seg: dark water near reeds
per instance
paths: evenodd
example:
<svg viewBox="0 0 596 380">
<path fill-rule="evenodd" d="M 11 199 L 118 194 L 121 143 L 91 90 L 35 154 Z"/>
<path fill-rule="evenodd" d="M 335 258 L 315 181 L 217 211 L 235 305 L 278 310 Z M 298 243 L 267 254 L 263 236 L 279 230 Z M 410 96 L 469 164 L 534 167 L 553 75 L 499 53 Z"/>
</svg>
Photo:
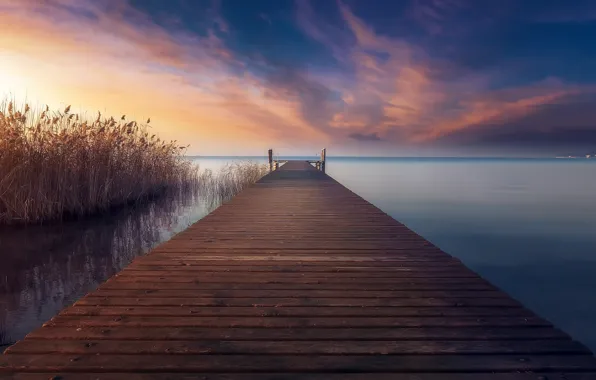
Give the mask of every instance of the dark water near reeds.
<svg viewBox="0 0 596 380">
<path fill-rule="evenodd" d="M 9 344 L 24 337 L 28 332 L 40 326 L 65 307 L 73 303 L 127 265 L 136 257 L 145 253 L 159 243 L 167 240 L 207 214 L 212 205 L 210 199 L 202 198 L 195 193 L 176 193 L 155 200 L 151 203 L 127 208 L 111 215 L 64 223 L 41 226 L 12 227 L 0 226 L 0 330 L 0 352 Z"/>
<path fill-rule="evenodd" d="M 417 159 L 336 158 L 328 157 L 327 172 L 339 181 L 463 262 L 520 301 L 596 351 L 596 160 L 512 159 Z M 119 270 L 131 260 L 203 216 L 207 211 L 204 199 L 194 196 L 163 199 L 152 205 L 124 211 L 116 215 L 53 227 L 0 228 L 0 337 L 6 342 L 19 339 Z M 226 163 L 247 158 L 197 158 L 203 167 L 216 169 Z"/>
</svg>

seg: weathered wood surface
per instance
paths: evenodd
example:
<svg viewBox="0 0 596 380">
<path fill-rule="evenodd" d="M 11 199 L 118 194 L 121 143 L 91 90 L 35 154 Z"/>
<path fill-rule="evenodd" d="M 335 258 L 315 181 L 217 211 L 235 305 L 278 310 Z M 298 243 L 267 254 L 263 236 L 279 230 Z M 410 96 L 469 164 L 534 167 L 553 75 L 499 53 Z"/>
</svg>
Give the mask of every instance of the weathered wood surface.
<svg viewBox="0 0 596 380">
<path fill-rule="evenodd" d="M 131 265 L 6 351 L 0 359 L 0 374 L 20 379 L 197 379 L 345 379 L 462 380 L 481 379 L 508 380 L 558 379 L 579 380 L 596 379 L 596 360 L 590 351 L 474 273 L 454 259 L 306 162 L 289 162 L 194 225 Z"/>
</svg>

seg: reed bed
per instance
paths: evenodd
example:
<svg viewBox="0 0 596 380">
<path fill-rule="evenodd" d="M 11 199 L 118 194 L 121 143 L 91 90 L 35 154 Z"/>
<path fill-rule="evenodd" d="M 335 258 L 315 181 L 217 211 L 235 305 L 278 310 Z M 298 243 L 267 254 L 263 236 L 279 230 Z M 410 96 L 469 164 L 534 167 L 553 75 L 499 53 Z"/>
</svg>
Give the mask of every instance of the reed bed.
<svg viewBox="0 0 596 380">
<path fill-rule="evenodd" d="M 248 186 L 256 182 L 268 172 L 268 165 L 249 161 L 245 161 L 226 165 L 216 173 L 210 170 L 206 170 L 202 172 L 199 178 L 199 186 L 206 199 L 210 202 L 210 207 L 212 208 L 228 200 Z"/>
<path fill-rule="evenodd" d="M 199 173 L 198 167 L 184 156 L 185 149 L 175 141 L 167 142 L 149 133 L 149 119 L 145 124 L 129 121 L 123 116 L 118 120 L 98 114 L 97 118 L 91 119 L 70 112 L 70 106 L 61 111 L 51 112 L 47 106 L 44 110 L 34 111 L 26 104 L 18 110 L 12 101 L 5 101 L 0 104 L 0 223 L 8 224 L 21 223 L 37 223 L 104 212 L 114 207 L 144 200 L 161 194 L 168 190 L 206 190 L 224 199 L 233 195 L 247 184 L 256 181 L 263 171 L 251 165 L 239 165 L 227 167 L 220 175 L 209 172 Z"/>
</svg>

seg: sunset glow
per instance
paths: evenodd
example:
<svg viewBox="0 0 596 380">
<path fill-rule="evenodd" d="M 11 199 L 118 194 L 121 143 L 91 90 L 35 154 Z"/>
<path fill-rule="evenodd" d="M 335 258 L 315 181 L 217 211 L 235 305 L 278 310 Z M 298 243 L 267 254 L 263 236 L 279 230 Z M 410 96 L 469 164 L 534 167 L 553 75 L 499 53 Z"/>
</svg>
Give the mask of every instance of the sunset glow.
<svg viewBox="0 0 596 380">
<path fill-rule="evenodd" d="M 262 154 L 271 146 L 281 154 L 313 154 L 325 145 L 335 154 L 372 154 L 376 155 L 516 153 L 520 148 L 553 155 L 596 143 L 595 79 L 592 73 L 582 77 L 596 53 L 576 46 L 586 62 L 571 62 L 573 47 L 563 46 L 554 38 L 541 50 L 549 33 L 595 33 L 594 20 L 575 20 L 573 10 L 562 20 L 527 5 L 520 11 L 506 1 L 498 12 L 490 12 L 475 3 L 458 0 L 413 1 L 397 6 L 381 1 L 328 1 L 285 1 L 250 5 L 237 1 L 178 1 L 174 11 L 160 9 L 159 2 L 68 0 L 0 0 L 0 93 L 35 104 L 72 105 L 73 109 L 94 114 L 98 111 L 143 120 L 151 116 L 153 129 L 165 139 L 174 139 L 190 145 L 189 154 L 218 155 Z M 461 17 L 472 14 L 488 18 L 482 22 Z M 390 23 L 383 14 L 395 14 L 396 20 Z"/>
</svg>

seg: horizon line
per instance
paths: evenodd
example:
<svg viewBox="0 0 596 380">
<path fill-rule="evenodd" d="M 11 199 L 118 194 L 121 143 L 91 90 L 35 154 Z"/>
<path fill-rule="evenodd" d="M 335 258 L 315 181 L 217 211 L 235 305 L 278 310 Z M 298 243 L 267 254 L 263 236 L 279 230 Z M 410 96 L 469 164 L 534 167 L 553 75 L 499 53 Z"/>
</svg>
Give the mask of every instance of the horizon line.
<svg viewBox="0 0 596 380">
<path fill-rule="evenodd" d="M 388 159 L 577 159 L 587 159 L 586 155 L 574 156 L 366 156 L 344 155 L 327 155 L 327 158 L 365 158 Z M 194 158 L 267 158 L 267 155 L 185 155 L 185 157 Z M 276 157 L 298 158 L 311 157 L 318 157 L 318 155 L 277 155 Z M 596 155 L 588 155 L 592 158 L 596 159 Z"/>
</svg>

